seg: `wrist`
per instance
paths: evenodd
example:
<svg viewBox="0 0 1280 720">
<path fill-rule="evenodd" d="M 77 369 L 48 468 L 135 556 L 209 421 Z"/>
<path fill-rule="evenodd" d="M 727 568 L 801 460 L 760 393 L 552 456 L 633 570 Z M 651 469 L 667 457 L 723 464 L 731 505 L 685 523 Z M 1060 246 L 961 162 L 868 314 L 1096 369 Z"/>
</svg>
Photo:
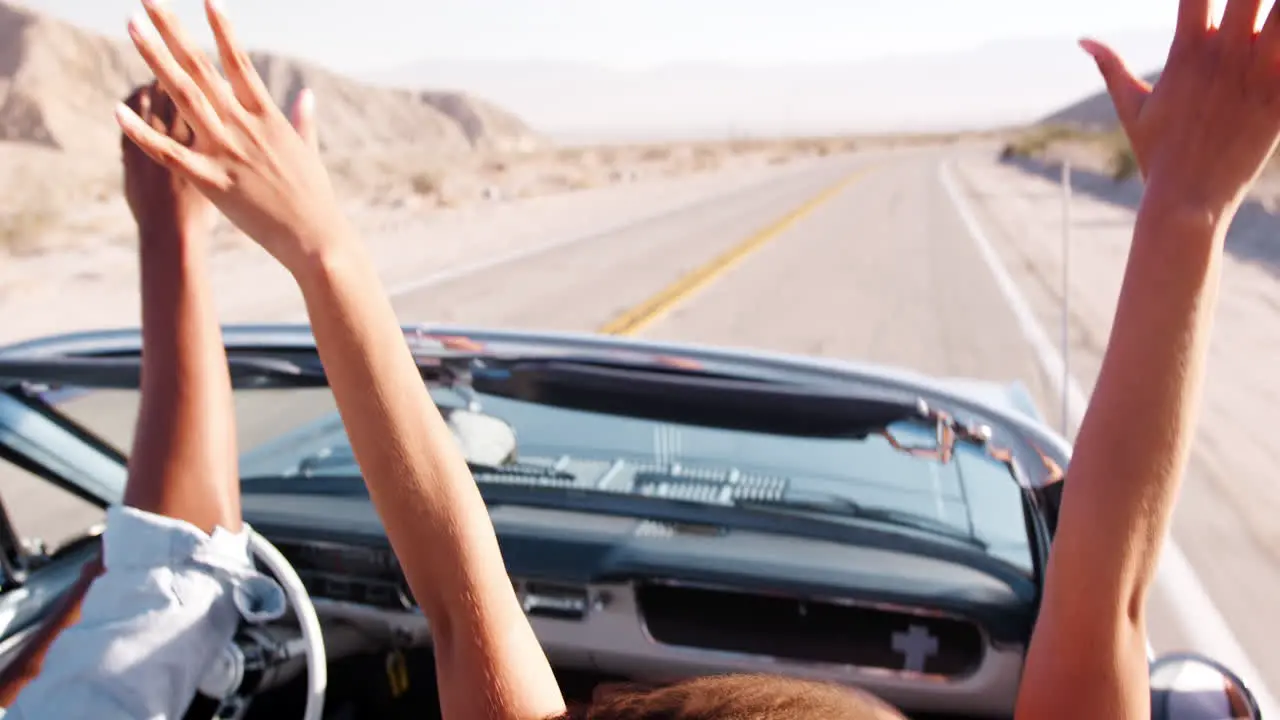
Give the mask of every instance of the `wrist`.
<svg viewBox="0 0 1280 720">
<path fill-rule="evenodd" d="M 195 222 L 185 222 L 169 220 L 138 221 L 139 244 L 156 247 L 170 246 L 175 249 L 202 248 L 210 234 L 210 230 Z"/>
<path fill-rule="evenodd" d="M 1139 225 L 1146 226 L 1155 225 L 1166 231 L 1175 231 L 1182 235 L 1201 235 L 1208 239 L 1219 239 L 1224 237 L 1235 215 L 1238 203 L 1229 199 L 1213 199 L 1191 191 L 1183 186 L 1157 178 L 1148 184 L 1139 207 L 1137 219 Z"/>
<path fill-rule="evenodd" d="M 1144 197 L 1138 214 L 1126 269 L 1126 287 L 1130 281 L 1152 283 L 1164 293 L 1190 291 L 1199 292 L 1211 277 L 1223 249 L 1227 231 L 1235 210 L 1219 205 L 1187 200 L 1183 195 L 1167 195 L 1157 192 Z"/>
<path fill-rule="evenodd" d="M 335 287 L 344 283 L 346 278 L 362 273 L 371 265 L 371 261 L 364 249 L 356 242 L 332 242 L 319 249 L 305 253 L 285 266 L 289 271 L 305 297 L 315 292 L 332 292 Z"/>
<path fill-rule="evenodd" d="M 1153 163 L 1152 172 L 1144 179 L 1145 189 L 1139 213 L 1164 217 L 1182 226 L 1225 232 L 1243 201 L 1244 188 L 1223 187 L 1205 174 L 1190 174 L 1180 163 L 1181 158 L 1176 155 L 1157 158 Z"/>
<path fill-rule="evenodd" d="M 343 221 L 329 227 L 324 236 L 312 242 L 299 242 L 289 243 L 301 249 L 294 257 L 280 259 L 305 294 L 310 288 L 329 285 L 356 270 L 372 265 L 367 252 L 356 233 Z"/>
</svg>

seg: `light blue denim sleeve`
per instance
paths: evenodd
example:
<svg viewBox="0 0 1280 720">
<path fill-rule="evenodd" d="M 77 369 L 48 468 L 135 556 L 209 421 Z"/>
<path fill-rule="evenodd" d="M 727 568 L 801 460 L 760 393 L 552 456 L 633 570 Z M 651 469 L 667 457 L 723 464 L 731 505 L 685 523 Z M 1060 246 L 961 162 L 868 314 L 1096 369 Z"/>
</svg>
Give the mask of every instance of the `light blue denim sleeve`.
<svg viewBox="0 0 1280 720">
<path fill-rule="evenodd" d="M 126 507 L 111 507 L 103 537 L 105 572 L 91 585 L 82 603 L 80 620 L 57 637 L 45 657 L 40 675 L 23 690 L 4 716 L 5 720 L 29 720 L 91 718 L 102 720 L 176 720 L 185 714 L 207 672 L 222 649 L 230 642 L 241 619 L 257 623 L 280 617 L 287 606 L 280 586 L 255 570 L 248 552 L 248 526 L 235 534 L 218 527 L 211 536 L 188 523 Z"/>
</svg>

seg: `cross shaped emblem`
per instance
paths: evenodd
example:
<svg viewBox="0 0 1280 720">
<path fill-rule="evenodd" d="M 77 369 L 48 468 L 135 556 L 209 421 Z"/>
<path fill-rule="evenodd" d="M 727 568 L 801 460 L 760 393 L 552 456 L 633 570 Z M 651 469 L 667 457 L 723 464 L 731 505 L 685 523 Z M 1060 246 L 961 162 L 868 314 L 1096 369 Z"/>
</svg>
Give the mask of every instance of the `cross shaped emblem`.
<svg viewBox="0 0 1280 720">
<path fill-rule="evenodd" d="M 923 673 L 926 660 L 938 654 L 939 644 L 938 638 L 931 635 L 926 627 L 919 625 L 909 625 L 907 632 L 893 633 L 892 638 L 892 645 L 894 650 L 904 655 L 904 670 Z"/>
</svg>

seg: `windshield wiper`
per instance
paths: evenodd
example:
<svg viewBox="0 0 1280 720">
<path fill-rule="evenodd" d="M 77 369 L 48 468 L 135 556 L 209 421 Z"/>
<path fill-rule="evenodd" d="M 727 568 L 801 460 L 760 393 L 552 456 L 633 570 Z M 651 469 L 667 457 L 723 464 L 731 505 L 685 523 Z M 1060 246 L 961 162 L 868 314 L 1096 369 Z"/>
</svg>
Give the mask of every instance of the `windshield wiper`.
<svg viewBox="0 0 1280 720">
<path fill-rule="evenodd" d="M 576 475 L 553 466 L 517 461 L 497 465 L 467 461 L 467 465 L 472 474 L 481 478 L 481 482 L 486 481 L 501 481 L 500 478 L 516 478 L 543 479 L 559 483 L 575 481 Z M 360 475 L 360 471 L 351 448 L 345 447 L 337 450 L 329 449 L 305 458 L 298 463 L 297 473 L 304 477 L 329 477 L 347 475 Z"/>
<path fill-rule="evenodd" d="M 881 508 L 868 507 L 848 498 L 834 494 L 825 494 L 814 498 L 771 500 L 745 499 L 733 501 L 734 507 L 756 510 L 794 510 L 832 515 L 844 515 L 853 518 L 921 531 L 953 540 L 984 551 L 988 549 L 988 543 L 941 521 L 917 514 Z"/>
<path fill-rule="evenodd" d="M 496 465 L 469 462 L 468 467 L 474 476 L 479 476 L 542 479 L 556 482 L 558 484 L 570 482 L 577 479 L 577 475 L 561 469 L 550 466 L 519 462 Z"/>
</svg>

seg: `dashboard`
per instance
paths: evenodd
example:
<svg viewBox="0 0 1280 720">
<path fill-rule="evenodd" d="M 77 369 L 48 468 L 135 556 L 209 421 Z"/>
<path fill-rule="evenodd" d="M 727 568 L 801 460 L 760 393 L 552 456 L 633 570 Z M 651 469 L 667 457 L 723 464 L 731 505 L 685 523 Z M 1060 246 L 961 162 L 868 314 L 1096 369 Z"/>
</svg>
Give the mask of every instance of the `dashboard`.
<svg viewBox="0 0 1280 720">
<path fill-rule="evenodd" d="M 744 531 L 514 506 L 490 507 L 513 587 L 554 666 L 657 682 L 722 672 L 767 672 L 862 686 L 909 712 L 1001 717 L 1011 714 L 1036 601 L 1034 583 L 1016 587 L 971 568 L 918 555 Z M 253 493 L 247 483 L 243 500 L 246 519 L 281 550 L 306 584 L 326 626 L 346 624 L 421 644 L 430 643 L 430 628 L 418 610 L 367 495 L 344 496 Z"/>
</svg>

